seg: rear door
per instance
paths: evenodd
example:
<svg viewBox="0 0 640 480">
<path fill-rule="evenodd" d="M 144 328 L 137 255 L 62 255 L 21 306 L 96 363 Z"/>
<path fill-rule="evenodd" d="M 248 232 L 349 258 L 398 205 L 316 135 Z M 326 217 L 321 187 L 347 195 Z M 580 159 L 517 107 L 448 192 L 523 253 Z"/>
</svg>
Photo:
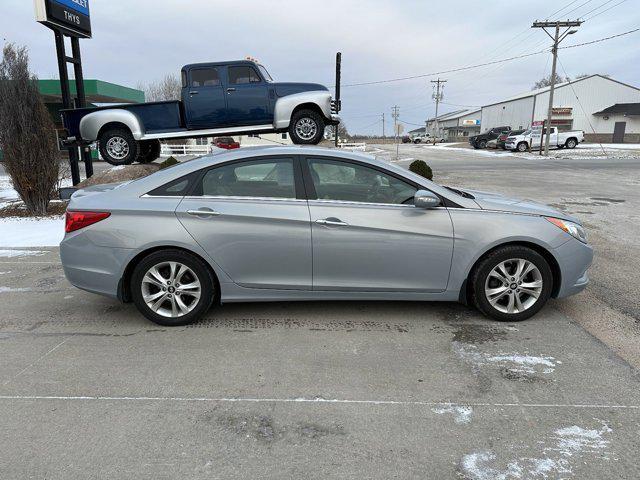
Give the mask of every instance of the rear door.
<svg viewBox="0 0 640 480">
<path fill-rule="evenodd" d="M 203 129 L 224 127 L 228 122 L 226 97 L 222 83 L 219 67 L 200 67 L 190 69 L 187 76 L 187 86 L 183 90 L 183 98 L 187 129 Z"/>
<path fill-rule="evenodd" d="M 227 99 L 229 124 L 235 126 L 264 125 L 273 123 L 273 115 L 270 105 L 268 84 L 262 78 L 254 67 L 250 65 L 231 65 L 226 68 L 227 74 L 226 95 Z"/>
<path fill-rule="evenodd" d="M 447 208 L 423 209 L 415 208 L 412 203 L 417 186 L 393 174 L 356 161 L 321 157 L 310 157 L 303 163 L 306 189 L 309 199 L 313 245 L 313 290 L 434 292 L 446 290 L 453 251 L 453 226 Z"/>
<path fill-rule="evenodd" d="M 176 212 L 180 221 L 198 243 L 236 284 L 246 287 L 308 290 L 312 287 L 311 231 L 308 206 L 304 196 L 298 161 L 294 157 L 274 156 L 230 162 L 205 170 L 196 184 L 194 191 L 181 202 Z"/>
</svg>

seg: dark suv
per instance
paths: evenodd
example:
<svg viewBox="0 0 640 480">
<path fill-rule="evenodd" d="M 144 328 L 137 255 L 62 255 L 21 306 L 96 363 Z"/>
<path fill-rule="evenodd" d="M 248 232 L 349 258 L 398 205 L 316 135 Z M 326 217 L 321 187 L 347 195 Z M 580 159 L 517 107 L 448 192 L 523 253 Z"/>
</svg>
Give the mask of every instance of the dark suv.
<svg viewBox="0 0 640 480">
<path fill-rule="evenodd" d="M 481 134 L 469 137 L 469 142 L 475 149 L 479 149 L 486 148 L 488 141 L 498 138 L 501 133 L 511 131 L 511 126 L 501 126 L 499 127 L 495 127 L 482 133 Z"/>
</svg>

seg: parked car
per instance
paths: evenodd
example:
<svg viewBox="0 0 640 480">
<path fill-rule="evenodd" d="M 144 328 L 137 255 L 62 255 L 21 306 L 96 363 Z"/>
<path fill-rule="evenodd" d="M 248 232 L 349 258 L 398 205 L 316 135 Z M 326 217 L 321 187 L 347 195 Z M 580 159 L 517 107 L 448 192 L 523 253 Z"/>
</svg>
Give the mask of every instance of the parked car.
<svg viewBox="0 0 640 480">
<path fill-rule="evenodd" d="M 232 149 L 240 148 L 240 143 L 236 141 L 231 137 L 216 137 L 213 141 L 214 146 L 220 148 L 229 150 Z"/>
<path fill-rule="evenodd" d="M 490 140 L 489 140 L 486 145 L 486 148 L 489 149 L 489 148 L 493 149 L 497 149 L 497 138 L 495 138 Z"/>
<path fill-rule="evenodd" d="M 477 135 L 469 137 L 469 143 L 476 149 L 482 149 L 487 147 L 487 144 L 490 140 L 497 139 L 499 135 L 503 132 L 507 132 L 511 130 L 511 126 L 502 126 L 498 127 L 495 127 Z"/>
<path fill-rule="evenodd" d="M 407 143 L 411 143 L 411 137 L 407 135 L 406 135 L 401 138 L 403 144 Z"/>
<path fill-rule="evenodd" d="M 515 130 L 507 131 L 503 132 L 498 136 L 496 144 L 496 148 L 500 148 L 504 150 L 506 150 L 506 146 L 505 144 L 508 137 L 518 135 L 524 132 L 526 130 L 522 129 L 517 129 L 519 130 Z"/>
<path fill-rule="evenodd" d="M 541 145 L 544 145 L 546 132 L 546 129 L 530 129 L 518 135 L 508 137 L 505 145 L 507 149 L 522 152 L 529 150 L 539 150 Z M 550 134 L 550 146 L 561 149 L 565 147 L 571 149 L 575 148 L 578 144 L 584 141 L 584 131 L 580 130 L 562 131 L 558 131 L 557 127 L 551 127 Z"/>
<path fill-rule="evenodd" d="M 420 134 L 414 135 L 412 140 L 414 144 L 427 143 L 429 142 L 430 135 L 428 133 L 426 134 Z"/>
<path fill-rule="evenodd" d="M 62 111 L 63 125 L 66 131 L 65 145 L 85 145 L 97 141 L 102 159 L 114 165 L 129 164 L 135 161 L 146 163 L 155 160 L 160 154 L 160 139 L 187 138 L 274 132 L 288 132 L 295 144 L 316 144 L 322 139 L 326 125 L 338 125 L 339 119 L 332 111 L 334 104 L 327 88 L 319 84 L 305 83 L 275 83 L 263 65 L 248 60 L 242 61 L 194 64 L 183 67 L 181 74 L 182 82 L 182 100 L 79 109 Z"/>
<path fill-rule="evenodd" d="M 278 146 L 240 149 L 215 154 L 184 162 L 132 182 L 93 186 L 73 193 L 66 215 L 66 233 L 59 249 L 65 274 L 70 283 L 85 290 L 133 303 L 151 321 L 164 325 L 183 325 L 197 320 L 215 303 L 257 301 L 310 300 L 365 300 L 462 301 L 476 306 L 485 315 L 505 322 L 527 319 L 540 310 L 550 297 L 561 298 L 585 289 L 593 253 L 580 222 L 568 214 L 545 205 L 489 193 L 441 186 L 405 169 L 364 154 L 331 149 Z"/>
</svg>

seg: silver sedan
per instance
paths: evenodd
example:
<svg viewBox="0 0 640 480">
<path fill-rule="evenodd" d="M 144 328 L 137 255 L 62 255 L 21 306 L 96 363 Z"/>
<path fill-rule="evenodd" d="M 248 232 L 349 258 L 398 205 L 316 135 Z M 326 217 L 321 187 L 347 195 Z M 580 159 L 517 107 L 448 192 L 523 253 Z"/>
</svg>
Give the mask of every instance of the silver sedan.
<svg viewBox="0 0 640 480">
<path fill-rule="evenodd" d="M 67 211 L 66 234 L 59 251 L 68 281 L 81 289 L 134 303 L 143 315 L 161 325 L 183 325 L 198 320 L 215 303 L 261 301 L 346 300 L 457 301 L 476 306 L 485 315 L 504 322 L 528 319 L 542 308 L 550 297 L 559 298 L 577 293 L 586 287 L 593 251 L 578 220 L 542 204 L 505 197 L 501 195 L 441 186 L 403 169 L 365 155 L 314 147 L 264 147 L 248 148 L 208 156 L 180 164 L 135 181 L 87 188 L 74 193 Z"/>
</svg>

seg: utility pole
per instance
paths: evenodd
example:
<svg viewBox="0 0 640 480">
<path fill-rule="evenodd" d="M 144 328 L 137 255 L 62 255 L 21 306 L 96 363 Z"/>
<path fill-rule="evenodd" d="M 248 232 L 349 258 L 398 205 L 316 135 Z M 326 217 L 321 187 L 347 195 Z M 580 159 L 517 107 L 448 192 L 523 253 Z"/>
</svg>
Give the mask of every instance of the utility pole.
<svg viewBox="0 0 640 480">
<path fill-rule="evenodd" d="M 394 121 L 394 141 L 396 144 L 396 158 L 397 160 L 399 155 L 398 138 L 398 126 L 397 121 L 399 117 L 399 108 L 396 104 L 396 106 L 392 107 L 392 117 Z"/>
<path fill-rule="evenodd" d="M 442 85 L 442 90 L 444 89 L 444 84 L 448 80 L 441 80 L 439 77 L 436 81 L 431 81 L 432 84 L 436 84 L 436 92 L 432 96 L 436 103 L 435 111 L 434 126 L 434 137 L 433 141 L 434 145 L 435 145 L 438 128 L 439 127 L 438 122 L 438 116 L 439 104 L 443 97 L 443 92 L 441 89 L 441 83 Z M 425 135 L 426 133 L 426 126 L 425 128 Z"/>
<path fill-rule="evenodd" d="M 546 129 L 546 134 L 544 150 L 544 155 L 548 156 L 549 150 L 551 127 L 551 121 L 553 109 L 553 101 L 555 86 L 556 73 L 558 49 L 559 43 L 568 36 L 577 32 L 573 27 L 579 27 L 583 22 L 579 20 L 571 21 L 535 21 L 531 28 L 542 28 L 545 33 L 554 41 L 552 51 L 553 57 L 550 89 L 549 94 L 549 102 L 547 116 L 545 123 Z M 555 28 L 554 35 L 551 35 L 546 28 Z M 567 28 L 561 33 L 560 28 Z"/>
<path fill-rule="evenodd" d="M 385 138 L 385 113 L 382 113 L 382 137 Z"/>
</svg>

